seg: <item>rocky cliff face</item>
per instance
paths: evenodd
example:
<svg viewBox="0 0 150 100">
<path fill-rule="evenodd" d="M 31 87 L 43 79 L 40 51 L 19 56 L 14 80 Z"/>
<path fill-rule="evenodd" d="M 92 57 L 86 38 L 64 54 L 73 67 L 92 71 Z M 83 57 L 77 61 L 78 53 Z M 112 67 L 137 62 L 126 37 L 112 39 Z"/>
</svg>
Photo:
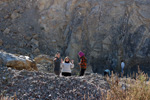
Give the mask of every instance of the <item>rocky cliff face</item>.
<svg viewBox="0 0 150 100">
<path fill-rule="evenodd" d="M 93 71 L 101 73 L 106 66 L 119 66 L 121 58 L 125 60 L 128 71 L 132 67 L 133 71 L 135 66 L 139 63 L 141 67 L 141 69 L 145 70 L 149 69 L 150 65 L 150 9 L 150 0 L 86 0 L 24 0 L 26 1 L 18 0 L 1 0 L 0 3 L 0 49 L 2 49 L 9 52 L 22 54 L 31 56 L 37 55 L 41 53 L 52 55 L 57 51 L 61 52 L 63 56 L 69 55 L 73 59 L 75 59 L 77 63 L 78 59 L 77 53 L 81 50 L 84 51 L 88 59 L 88 63 L 92 66 Z"/>
</svg>

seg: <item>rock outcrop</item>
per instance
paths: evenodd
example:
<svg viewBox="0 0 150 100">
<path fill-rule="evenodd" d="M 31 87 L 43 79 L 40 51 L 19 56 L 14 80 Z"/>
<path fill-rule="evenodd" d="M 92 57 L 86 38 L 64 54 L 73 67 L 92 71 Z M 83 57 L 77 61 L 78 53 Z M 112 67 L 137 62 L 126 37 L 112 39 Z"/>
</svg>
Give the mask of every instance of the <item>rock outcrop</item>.
<svg viewBox="0 0 150 100">
<path fill-rule="evenodd" d="M 51 57 L 47 55 L 38 55 L 38 56 L 34 58 L 34 60 L 38 68 L 38 69 L 40 72 L 44 72 L 53 73 L 54 72 L 53 68 L 54 69 L 53 61 L 54 57 Z"/>
<path fill-rule="evenodd" d="M 81 50 L 85 53 L 88 59 L 88 63 L 92 66 L 92 70 L 95 72 L 102 73 L 106 66 L 110 66 L 117 67 L 118 71 L 120 67 L 120 60 L 124 59 L 126 63 L 126 67 L 129 73 L 131 68 L 132 70 L 139 63 L 142 70 L 148 70 L 150 66 L 150 4 L 150 0 L 85 0 L 24 0 L 26 1 L 18 0 L 4 0 L 0 2 L 0 35 L 3 41 L 3 45 L 0 46 L 0 48 L 13 53 L 26 54 L 30 56 L 34 56 L 42 53 L 50 55 L 54 55 L 55 51 L 60 51 L 63 56 L 69 56 L 76 61 L 77 64 L 78 58 L 77 53 Z"/>
<path fill-rule="evenodd" d="M 2 65 L 13 68 L 19 70 L 23 70 L 23 69 L 31 71 L 35 71 L 33 70 L 37 71 L 38 69 L 35 62 L 30 60 L 28 56 L 24 56 L 20 55 L 16 56 L 18 55 L 9 54 L 11 53 L 1 52 L 0 50 L 0 63 L 1 67 Z"/>
</svg>

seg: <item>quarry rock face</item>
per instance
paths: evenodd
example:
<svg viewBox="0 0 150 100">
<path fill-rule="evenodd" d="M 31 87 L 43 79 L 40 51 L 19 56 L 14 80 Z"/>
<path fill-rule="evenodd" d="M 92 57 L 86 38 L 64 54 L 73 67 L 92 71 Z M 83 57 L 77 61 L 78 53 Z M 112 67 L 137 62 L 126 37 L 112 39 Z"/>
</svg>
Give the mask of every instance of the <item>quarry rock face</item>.
<svg viewBox="0 0 150 100">
<path fill-rule="evenodd" d="M 74 59 L 77 65 L 78 59 L 78 53 L 81 49 L 85 54 L 88 59 L 88 63 L 92 68 L 93 72 L 103 73 L 103 69 L 105 69 L 111 66 L 112 67 L 119 71 L 120 69 L 120 61 L 124 58 L 126 65 L 126 71 L 134 71 L 137 65 L 140 64 L 141 69 L 145 71 L 149 70 L 150 64 L 150 9 L 150 0 L 86 0 L 24 0 L 26 1 L 18 0 L 4 0 L 0 2 L 0 34 L 3 45 L 0 45 L 0 49 L 2 49 L 8 52 L 23 54 L 27 54 L 31 57 L 41 54 L 45 54 L 54 56 L 56 51 L 60 51 L 63 56 L 70 56 L 71 59 Z"/>
<path fill-rule="evenodd" d="M 3 44 L 3 42 L 0 38 L 0 46 L 4 45 Z"/>
</svg>

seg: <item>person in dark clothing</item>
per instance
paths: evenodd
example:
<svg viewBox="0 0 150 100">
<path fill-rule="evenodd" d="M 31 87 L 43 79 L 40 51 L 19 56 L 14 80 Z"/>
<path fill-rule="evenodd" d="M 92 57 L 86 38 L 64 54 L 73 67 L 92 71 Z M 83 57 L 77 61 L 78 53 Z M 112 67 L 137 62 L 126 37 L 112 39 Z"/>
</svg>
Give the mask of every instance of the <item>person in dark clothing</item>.
<svg viewBox="0 0 150 100">
<path fill-rule="evenodd" d="M 110 71 L 111 70 L 108 69 L 104 70 L 104 76 L 110 76 Z"/>
<path fill-rule="evenodd" d="M 57 52 L 54 59 L 54 72 L 58 77 L 60 74 L 60 62 L 61 64 L 60 54 L 61 53 Z"/>
<path fill-rule="evenodd" d="M 84 53 L 80 51 L 78 54 L 80 58 L 81 59 L 79 64 L 81 69 L 80 71 L 80 75 L 78 76 L 83 76 L 85 72 L 87 65 L 87 59 L 85 57 Z"/>
</svg>

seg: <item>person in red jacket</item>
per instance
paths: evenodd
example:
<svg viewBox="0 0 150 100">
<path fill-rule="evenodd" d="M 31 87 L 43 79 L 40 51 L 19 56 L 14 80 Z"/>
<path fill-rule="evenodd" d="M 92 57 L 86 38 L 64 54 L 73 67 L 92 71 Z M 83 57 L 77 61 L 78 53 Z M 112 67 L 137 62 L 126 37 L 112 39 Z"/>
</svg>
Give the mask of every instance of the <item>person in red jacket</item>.
<svg viewBox="0 0 150 100">
<path fill-rule="evenodd" d="M 87 67 L 87 59 L 85 58 L 85 54 L 84 53 L 80 51 L 78 54 L 80 58 L 80 64 L 79 62 L 80 68 L 80 75 L 78 76 L 83 76 Z"/>
</svg>

